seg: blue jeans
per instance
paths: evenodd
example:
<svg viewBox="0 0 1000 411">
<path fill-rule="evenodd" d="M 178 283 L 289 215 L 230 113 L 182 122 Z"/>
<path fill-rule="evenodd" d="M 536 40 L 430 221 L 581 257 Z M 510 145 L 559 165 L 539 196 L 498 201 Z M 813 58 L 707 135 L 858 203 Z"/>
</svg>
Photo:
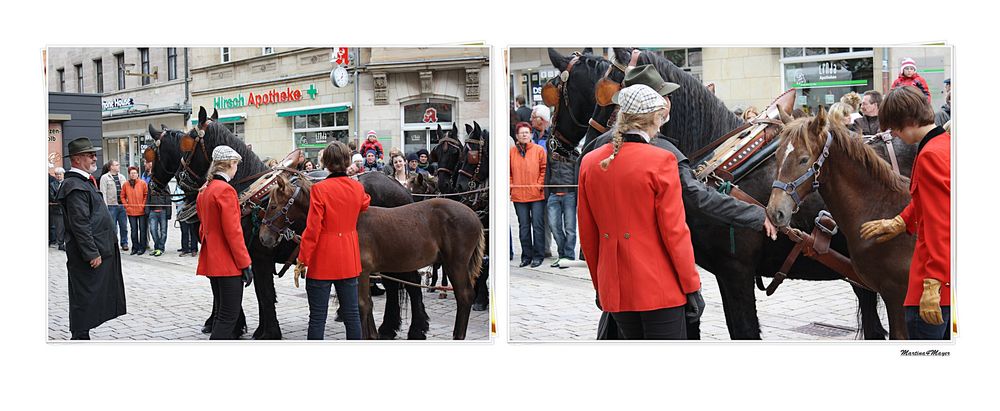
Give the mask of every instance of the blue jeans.
<svg viewBox="0 0 1000 411">
<path fill-rule="evenodd" d="M 149 227 L 153 242 L 153 246 L 154 250 L 164 251 L 167 238 L 167 220 L 165 211 L 151 211 L 149 214 Z"/>
<path fill-rule="evenodd" d="M 561 195 L 551 194 L 547 201 L 547 206 L 548 222 L 550 230 L 553 234 L 560 259 L 574 259 L 575 255 L 576 233 L 577 218 L 576 211 L 577 195 L 574 191 Z"/>
<path fill-rule="evenodd" d="M 542 260 L 544 257 L 544 240 L 543 215 L 545 207 L 545 201 L 540 201 L 520 203 L 515 201 L 514 205 L 519 225 L 519 236 L 522 252 L 522 261 L 535 260 Z"/>
<path fill-rule="evenodd" d="M 904 316 L 908 334 L 908 338 L 912 340 L 950 340 L 950 332 L 951 328 L 950 319 L 950 307 L 946 306 L 940 307 L 943 320 L 943 324 L 939 325 L 932 325 L 925 322 L 919 317 L 919 306 L 904 306 Z"/>
<path fill-rule="evenodd" d="M 335 287 L 336 292 L 340 306 L 340 312 L 345 324 L 347 337 L 348 340 L 361 340 L 361 326 L 358 302 L 358 277 L 341 280 L 318 280 L 310 278 L 306 278 L 306 288 L 310 311 L 308 324 L 307 339 L 312 340 L 323 340 L 324 338 L 330 296 L 331 284 Z"/>
<path fill-rule="evenodd" d="M 131 227 L 133 248 L 139 250 L 146 250 L 148 247 L 148 215 L 143 215 L 141 216 L 128 216 L 129 223 Z"/>
<path fill-rule="evenodd" d="M 128 220 L 126 212 L 123 206 L 119 205 L 109 205 L 108 207 L 112 222 L 118 226 L 119 230 L 119 237 L 120 245 L 124 246 L 128 245 L 128 237 L 127 222 Z"/>
<path fill-rule="evenodd" d="M 198 251 L 198 240 L 200 223 L 191 224 L 180 222 L 181 232 L 181 246 L 182 252 L 190 253 Z"/>
</svg>

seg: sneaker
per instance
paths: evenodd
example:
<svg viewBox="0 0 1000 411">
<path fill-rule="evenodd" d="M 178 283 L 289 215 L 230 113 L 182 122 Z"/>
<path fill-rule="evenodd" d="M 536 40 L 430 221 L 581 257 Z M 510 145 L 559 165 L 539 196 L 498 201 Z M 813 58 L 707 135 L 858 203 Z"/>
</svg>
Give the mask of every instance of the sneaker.
<svg viewBox="0 0 1000 411">
<path fill-rule="evenodd" d="M 155 250 L 150 254 L 157 257 L 158 257 L 162 255 L 163 253 L 163 251 L 159 250 Z"/>
<path fill-rule="evenodd" d="M 124 251 L 129 251 L 129 246 L 127 244 L 123 244 L 122 246 L 121 244 L 121 250 Z"/>
<path fill-rule="evenodd" d="M 540 266 L 541 266 L 543 261 L 540 258 L 539 260 L 535 260 L 531 262 L 530 267 L 532 268 L 536 268 Z"/>
<path fill-rule="evenodd" d="M 518 267 L 521 268 L 522 268 L 531 264 L 531 260 L 521 260 L 521 262 Z"/>
<path fill-rule="evenodd" d="M 560 260 L 562 259 L 557 258 L 549 267 L 556 268 L 560 267 Z"/>
</svg>

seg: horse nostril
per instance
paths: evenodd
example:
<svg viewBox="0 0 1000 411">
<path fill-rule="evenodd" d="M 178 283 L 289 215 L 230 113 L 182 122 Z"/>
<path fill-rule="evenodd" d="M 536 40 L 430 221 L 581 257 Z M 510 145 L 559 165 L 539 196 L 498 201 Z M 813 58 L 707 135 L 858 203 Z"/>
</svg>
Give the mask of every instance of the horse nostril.
<svg viewBox="0 0 1000 411">
<path fill-rule="evenodd" d="M 783 211 L 779 210 L 777 212 L 777 219 L 779 224 L 784 222 L 785 220 L 785 215 Z"/>
</svg>

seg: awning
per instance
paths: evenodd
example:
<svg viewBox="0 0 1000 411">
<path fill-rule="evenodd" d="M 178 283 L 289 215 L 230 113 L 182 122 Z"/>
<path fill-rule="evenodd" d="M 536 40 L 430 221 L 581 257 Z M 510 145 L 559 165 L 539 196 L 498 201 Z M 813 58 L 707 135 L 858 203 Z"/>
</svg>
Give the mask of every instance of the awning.
<svg viewBox="0 0 1000 411">
<path fill-rule="evenodd" d="M 278 117 L 291 117 L 296 116 L 318 114 L 340 112 L 348 111 L 351 107 L 351 102 L 344 102 L 342 103 L 338 103 L 325 105 L 301 107 L 279 110 L 275 111 Z"/>
<path fill-rule="evenodd" d="M 235 114 L 227 115 L 218 119 L 218 121 L 223 123 L 232 122 L 239 122 L 245 120 L 246 116 L 246 113 Z M 192 125 L 196 125 L 199 123 L 198 118 L 192 117 L 191 121 Z"/>
</svg>

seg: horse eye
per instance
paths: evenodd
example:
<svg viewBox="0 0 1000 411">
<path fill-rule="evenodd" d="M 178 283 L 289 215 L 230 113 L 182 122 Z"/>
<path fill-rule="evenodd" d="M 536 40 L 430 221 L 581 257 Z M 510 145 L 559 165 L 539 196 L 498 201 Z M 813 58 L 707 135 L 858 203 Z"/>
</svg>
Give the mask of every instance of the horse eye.
<svg viewBox="0 0 1000 411">
<path fill-rule="evenodd" d="M 809 158 L 807 157 L 802 157 L 800 160 L 799 165 L 804 165 L 808 162 Z"/>
</svg>

